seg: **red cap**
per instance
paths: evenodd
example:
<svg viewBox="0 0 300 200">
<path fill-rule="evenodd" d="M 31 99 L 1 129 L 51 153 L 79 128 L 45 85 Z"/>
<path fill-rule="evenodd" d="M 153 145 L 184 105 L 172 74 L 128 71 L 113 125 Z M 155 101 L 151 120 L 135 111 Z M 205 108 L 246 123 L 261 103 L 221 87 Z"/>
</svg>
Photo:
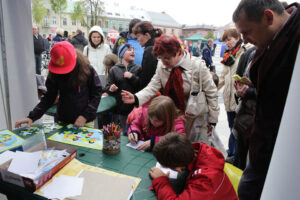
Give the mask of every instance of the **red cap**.
<svg viewBox="0 0 300 200">
<path fill-rule="evenodd" d="M 50 72 L 57 74 L 66 74 L 72 71 L 74 68 L 76 64 L 77 53 L 73 45 L 66 41 L 62 41 L 54 44 L 50 52 L 51 59 L 48 67 Z"/>
</svg>

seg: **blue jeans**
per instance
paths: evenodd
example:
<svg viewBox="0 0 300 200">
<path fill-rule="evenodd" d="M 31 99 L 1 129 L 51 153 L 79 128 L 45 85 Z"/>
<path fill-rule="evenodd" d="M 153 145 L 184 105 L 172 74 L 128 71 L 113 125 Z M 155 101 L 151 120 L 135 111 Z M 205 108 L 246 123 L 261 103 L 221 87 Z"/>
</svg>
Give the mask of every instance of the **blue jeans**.
<svg viewBox="0 0 300 200">
<path fill-rule="evenodd" d="M 234 136 L 232 132 L 234 121 L 236 114 L 235 112 L 227 112 L 228 124 L 229 124 L 230 132 L 229 143 L 228 145 L 229 149 L 227 150 L 228 156 L 235 156 L 237 147 L 237 141 Z"/>
<path fill-rule="evenodd" d="M 41 54 L 35 54 L 35 60 L 36 70 L 36 74 L 42 75 L 41 74 L 41 63 L 42 59 Z"/>
</svg>

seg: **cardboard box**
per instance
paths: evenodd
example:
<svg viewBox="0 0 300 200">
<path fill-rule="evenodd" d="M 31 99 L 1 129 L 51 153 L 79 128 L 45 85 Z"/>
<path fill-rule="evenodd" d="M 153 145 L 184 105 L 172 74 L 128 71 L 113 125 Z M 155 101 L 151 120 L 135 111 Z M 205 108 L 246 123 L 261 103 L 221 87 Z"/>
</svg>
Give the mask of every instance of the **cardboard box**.
<svg viewBox="0 0 300 200">
<path fill-rule="evenodd" d="M 1 173 L 0 179 L 3 181 L 11 183 L 28 189 L 32 191 L 34 191 L 41 187 L 43 185 L 49 180 L 62 168 L 67 164 L 74 158 L 76 158 L 77 154 L 77 150 L 75 147 L 54 141 L 46 140 L 47 146 L 49 148 L 53 148 L 53 146 L 55 150 L 62 150 L 66 149 L 67 151 L 70 155 L 63 160 L 49 171 L 40 178 L 37 184 L 35 184 L 33 180 L 29 178 L 20 176 L 20 175 L 12 173 L 8 171 L 7 170 L 11 162 L 11 160 L 7 161 L 7 162 L 0 165 L 0 175 Z M 33 152 L 41 150 L 43 150 L 43 144 L 39 144 L 27 150 L 27 152 Z"/>
</svg>

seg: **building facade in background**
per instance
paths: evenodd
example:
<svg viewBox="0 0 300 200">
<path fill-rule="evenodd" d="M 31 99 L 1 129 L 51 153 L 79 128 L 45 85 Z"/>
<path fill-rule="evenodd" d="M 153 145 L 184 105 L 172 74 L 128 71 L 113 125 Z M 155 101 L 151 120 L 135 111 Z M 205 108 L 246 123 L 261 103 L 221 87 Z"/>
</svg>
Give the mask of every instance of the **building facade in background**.
<svg viewBox="0 0 300 200">
<path fill-rule="evenodd" d="M 214 31 L 216 30 L 216 27 L 211 25 L 197 25 L 189 26 L 183 25 L 182 28 L 182 34 L 184 38 L 187 38 L 191 36 L 197 34 L 201 34 L 204 38 L 209 32 Z"/>
</svg>

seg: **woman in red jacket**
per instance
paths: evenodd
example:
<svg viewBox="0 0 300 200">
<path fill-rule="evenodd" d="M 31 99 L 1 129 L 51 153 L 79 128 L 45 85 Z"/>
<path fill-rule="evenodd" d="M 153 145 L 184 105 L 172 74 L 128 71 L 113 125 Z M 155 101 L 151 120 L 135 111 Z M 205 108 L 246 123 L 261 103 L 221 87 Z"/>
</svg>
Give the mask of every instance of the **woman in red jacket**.
<svg viewBox="0 0 300 200">
<path fill-rule="evenodd" d="M 129 129 L 128 134 L 128 138 L 131 143 L 135 143 L 139 140 L 144 140 L 145 142 L 136 149 L 143 150 L 152 149 L 155 143 L 159 141 L 163 136 L 169 132 L 174 131 L 178 132 L 185 135 L 184 122 L 184 117 L 179 115 L 179 111 L 176 107 L 173 101 L 170 97 L 166 96 L 159 96 L 154 98 L 151 103 L 149 107 L 145 105 L 142 109 L 142 112 L 140 116 L 131 123 Z"/>
</svg>

